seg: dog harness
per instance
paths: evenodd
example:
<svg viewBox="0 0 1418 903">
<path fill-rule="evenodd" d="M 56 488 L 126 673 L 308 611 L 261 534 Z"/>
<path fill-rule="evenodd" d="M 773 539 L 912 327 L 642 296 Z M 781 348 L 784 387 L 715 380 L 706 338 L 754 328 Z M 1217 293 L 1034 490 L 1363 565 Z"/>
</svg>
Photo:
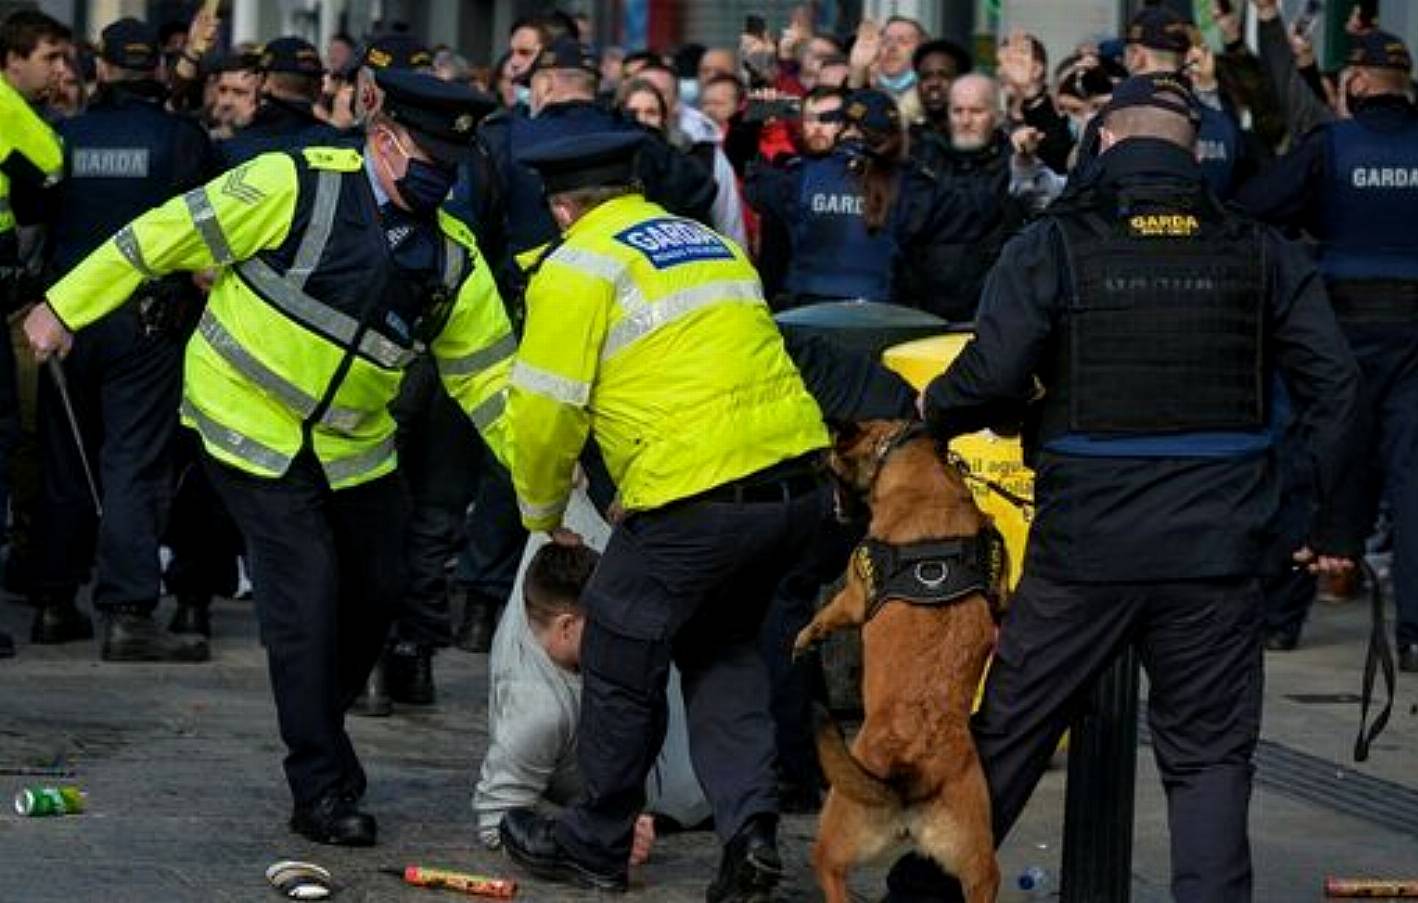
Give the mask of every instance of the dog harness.
<svg viewBox="0 0 1418 903">
<path fill-rule="evenodd" d="M 897 545 L 869 537 L 856 546 L 852 559 L 852 567 L 865 588 L 867 599 L 865 620 L 870 621 L 888 601 L 901 601 L 912 605 L 935 606 L 950 605 L 975 593 L 983 593 L 994 606 L 997 602 L 994 591 L 1003 575 L 1005 564 L 1004 538 L 992 526 L 973 536 L 929 540 Z"/>
</svg>

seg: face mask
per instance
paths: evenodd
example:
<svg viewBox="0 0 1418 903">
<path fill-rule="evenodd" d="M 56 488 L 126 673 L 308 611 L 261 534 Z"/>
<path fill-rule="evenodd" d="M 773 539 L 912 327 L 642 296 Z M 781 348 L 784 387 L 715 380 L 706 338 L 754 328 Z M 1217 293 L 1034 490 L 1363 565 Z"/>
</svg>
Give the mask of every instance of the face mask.
<svg viewBox="0 0 1418 903">
<path fill-rule="evenodd" d="M 519 105 L 530 106 L 532 97 L 530 87 L 527 85 L 519 84 L 514 87 L 514 103 Z"/>
<path fill-rule="evenodd" d="M 413 157 L 407 153 L 396 138 L 390 133 L 390 140 L 408 160 L 408 165 L 404 176 L 394 179 L 394 185 L 410 212 L 416 216 L 431 217 L 449 194 L 456 179 L 456 170 L 433 164 Z"/>
<path fill-rule="evenodd" d="M 1068 129 L 1074 141 L 1076 142 L 1081 139 L 1084 131 L 1085 120 L 1081 117 L 1067 116 L 1067 123 Z"/>
<path fill-rule="evenodd" d="M 902 93 L 908 90 L 916 84 L 917 78 L 915 71 L 910 68 L 896 76 L 889 76 L 883 73 L 877 75 L 877 79 L 879 86 L 892 93 Z"/>
<path fill-rule="evenodd" d="M 697 107 L 699 99 L 700 87 L 698 80 L 694 78 L 681 78 L 678 83 L 679 85 L 679 95 L 681 102 L 689 106 Z"/>
</svg>

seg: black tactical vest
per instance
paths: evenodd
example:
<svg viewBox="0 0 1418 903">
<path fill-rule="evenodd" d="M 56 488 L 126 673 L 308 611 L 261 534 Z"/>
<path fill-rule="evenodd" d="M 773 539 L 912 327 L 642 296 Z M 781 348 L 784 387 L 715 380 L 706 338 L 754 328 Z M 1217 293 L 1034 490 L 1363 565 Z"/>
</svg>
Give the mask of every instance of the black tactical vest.
<svg viewBox="0 0 1418 903">
<path fill-rule="evenodd" d="M 1266 422 L 1264 331 L 1266 265 L 1258 226 L 1224 210 L 1204 190 L 1190 195 L 1154 190 L 1148 193 L 1098 194 L 1054 218 L 1066 257 L 1069 291 L 1056 370 L 1051 376 L 1042 414 L 1041 436 L 1046 440 L 1068 434 L 1131 435 L 1260 429 Z"/>
</svg>

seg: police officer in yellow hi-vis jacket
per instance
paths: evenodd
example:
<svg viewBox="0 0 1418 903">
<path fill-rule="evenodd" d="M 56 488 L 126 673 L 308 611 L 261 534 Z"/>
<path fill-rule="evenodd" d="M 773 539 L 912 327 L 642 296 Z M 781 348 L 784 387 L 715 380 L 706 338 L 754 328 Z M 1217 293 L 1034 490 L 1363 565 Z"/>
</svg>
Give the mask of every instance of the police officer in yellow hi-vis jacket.
<svg viewBox="0 0 1418 903">
<path fill-rule="evenodd" d="M 470 232 L 438 209 L 455 177 L 455 162 L 471 145 L 472 129 L 488 105 L 470 91 L 423 74 L 391 71 L 379 74 L 387 105 L 371 123 L 365 150 L 318 148 L 266 154 L 136 219 L 54 285 L 25 326 L 38 357 L 63 352 L 78 330 L 123 302 L 143 280 L 175 270 L 221 267 L 201 322 L 186 351 L 182 420 L 202 437 L 209 477 L 244 534 L 294 802 L 291 828 L 320 843 L 369 845 L 377 838 L 374 819 L 357 808 L 366 780 L 343 724 L 345 714 L 385 643 L 391 611 L 402 590 L 404 494 L 395 470 L 394 423 L 388 411 L 404 367 L 426 344 L 446 385 L 497 454 L 506 460 L 505 383 L 515 345 L 501 301 Z"/>
<path fill-rule="evenodd" d="M 582 135 L 538 146 L 520 159 L 538 171 L 563 238 L 544 256 L 528 287 L 526 328 L 511 375 L 509 414 L 516 451 L 512 472 L 525 524 L 567 543 L 577 539 L 561 526 L 577 457 L 589 434 L 599 443 L 625 512 L 583 597 L 588 615 L 582 640 L 583 694 L 577 753 L 588 796 L 553 820 L 524 809 L 509 811 L 501 825 L 503 843 L 515 860 L 543 878 L 624 891 L 634 823 L 643 803 L 644 779 L 661 745 L 666 723 L 665 687 L 672 660 L 682 673 L 693 763 L 711 804 L 724 852 L 708 901 L 765 899 L 783 870 L 776 848 L 776 785 L 767 675 L 755 641 L 776 584 L 831 505 L 817 463 L 827 439 L 821 413 L 788 356 L 763 298 L 759 279 L 743 250 L 727 238 L 645 200 L 633 183 L 638 134 Z"/>
</svg>

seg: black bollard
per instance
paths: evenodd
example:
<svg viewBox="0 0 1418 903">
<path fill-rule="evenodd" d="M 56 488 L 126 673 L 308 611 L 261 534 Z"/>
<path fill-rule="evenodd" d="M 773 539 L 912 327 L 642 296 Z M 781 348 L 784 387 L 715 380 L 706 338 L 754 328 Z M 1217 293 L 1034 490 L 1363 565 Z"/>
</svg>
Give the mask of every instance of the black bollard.
<svg viewBox="0 0 1418 903">
<path fill-rule="evenodd" d="M 1126 903 L 1130 898 L 1138 728 L 1139 660 L 1135 647 L 1129 642 L 1095 684 L 1082 712 L 1073 724 L 1069 744 L 1061 887 L 1062 903 Z"/>
</svg>

